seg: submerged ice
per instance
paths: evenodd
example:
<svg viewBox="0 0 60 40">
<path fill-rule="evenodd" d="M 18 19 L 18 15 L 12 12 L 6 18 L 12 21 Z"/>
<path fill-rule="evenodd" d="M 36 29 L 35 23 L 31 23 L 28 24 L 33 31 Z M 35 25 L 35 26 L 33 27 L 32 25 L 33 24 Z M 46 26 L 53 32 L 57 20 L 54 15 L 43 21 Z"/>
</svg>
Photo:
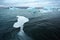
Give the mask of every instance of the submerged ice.
<svg viewBox="0 0 60 40">
<path fill-rule="evenodd" d="M 23 27 L 24 23 L 25 23 L 29 21 L 29 19 L 23 16 L 17 16 L 17 21 L 18 22 L 14 23 L 13 27 L 15 28 L 19 28 L 20 26 L 20 31 L 18 33 L 19 39 L 22 40 L 32 40 L 32 38 L 31 38 L 24 33 L 23 29 L 24 25 Z"/>
</svg>

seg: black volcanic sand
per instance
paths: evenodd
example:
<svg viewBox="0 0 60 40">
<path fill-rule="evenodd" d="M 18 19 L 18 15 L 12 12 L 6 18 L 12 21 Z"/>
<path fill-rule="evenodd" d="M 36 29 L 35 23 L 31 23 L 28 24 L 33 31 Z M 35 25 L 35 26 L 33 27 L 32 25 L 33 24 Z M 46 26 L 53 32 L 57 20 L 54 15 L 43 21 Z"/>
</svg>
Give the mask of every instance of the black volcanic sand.
<svg viewBox="0 0 60 40">
<path fill-rule="evenodd" d="M 24 31 L 29 36 L 35 40 L 60 40 L 60 13 L 55 13 L 56 15 L 49 15 L 48 16 L 44 18 L 44 16 L 42 17 L 31 18 L 30 21 L 24 24 Z M 47 16 L 45 15 L 45 16 Z M 47 18 L 47 17 L 49 17 Z M 58 14 L 59 14 L 59 15 Z M 57 16 L 56 15 L 57 15 Z M 51 17 L 50 17 L 51 16 Z"/>
</svg>

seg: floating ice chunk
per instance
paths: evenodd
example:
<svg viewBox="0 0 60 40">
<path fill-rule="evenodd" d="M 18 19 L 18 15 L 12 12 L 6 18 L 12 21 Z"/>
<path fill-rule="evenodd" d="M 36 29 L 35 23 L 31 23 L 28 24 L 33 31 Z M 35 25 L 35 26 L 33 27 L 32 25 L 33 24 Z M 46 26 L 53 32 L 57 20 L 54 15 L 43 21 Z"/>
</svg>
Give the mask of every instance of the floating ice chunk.
<svg viewBox="0 0 60 40">
<path fill-rule="evenodd" d="M 17 18 L 18 18 L 16 23 L 14 23 L 13 27 L 15 28 L 19 28 L 20 27 L 21 28 L 19 32 L 18 31 L 19 39 L 22 40 L 32 40 L 32 38 L 31 38 L 25 34 L 25 32 L 23 30 L 24 25 L 23 27 L 24 23 L 25 23 L 29 21 L 29 19 L 23 16 L 17 16 Z"/>
<path fill-rule="evenodd" d="M 13 27 L 16 28 L 22 27 L 24 24 L 25 23 L 29 21 L 29 19 L 23 16 L 15 16 L 18 18 L 16 23 L 14 23 Z"/>
</svg>

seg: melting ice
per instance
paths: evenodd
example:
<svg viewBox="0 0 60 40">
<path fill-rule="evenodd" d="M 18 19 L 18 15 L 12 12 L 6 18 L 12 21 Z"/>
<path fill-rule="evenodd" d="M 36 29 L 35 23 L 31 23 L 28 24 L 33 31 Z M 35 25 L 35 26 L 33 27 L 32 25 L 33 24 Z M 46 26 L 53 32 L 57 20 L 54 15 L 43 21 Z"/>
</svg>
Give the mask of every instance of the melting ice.
<svg viewBox="0 0 60 40">
<path fill-rule="evenodd" d="M 23 27 L 24 23 L 25 23 L 29 21 L 29 19 L 23 16 L 17 16 L 17 21 L 18 22 L 14 23 L 13 27 L 15 28 L 19 28 L 20 27 L 21 28 L 18 34 L 20 39 L 21 40 L 32 40 L 32 38 L 31 38 L 24 33 L 23 29 L 24 25 Z"/>
</svg>

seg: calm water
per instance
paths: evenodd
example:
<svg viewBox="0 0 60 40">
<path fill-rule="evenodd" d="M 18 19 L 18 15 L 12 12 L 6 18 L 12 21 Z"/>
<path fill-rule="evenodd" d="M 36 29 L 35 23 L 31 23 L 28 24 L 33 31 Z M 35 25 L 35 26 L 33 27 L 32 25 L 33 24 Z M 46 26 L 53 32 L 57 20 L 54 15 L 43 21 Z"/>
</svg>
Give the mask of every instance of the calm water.
<svg viewBox="0 0 60 40">
<path fill-rule="evenodd" d="M 9 22 L 12 21 L 12 23 L 15 19 L 16 21 L 16 16 L 19 16 L 17 15 L 21 16 L 20 15 L 23 16 L 28 17 L 26 18 L 31 18 L 40 17 L 44 19 L 47 18 L 52 18 L 57 16 L 60 17 L 60 12 L 58 11 L 52 12 L 42 13 L 38 10 L 39 11 L 36 10 L 32 11 L 32 10 L 20 9 L 16 8 L 12 9 L 4 9 L 0 8 L 0 25 L 1 27 L 0 28 L 0 33 L 2 29 L 3 30 L 7 28 L 6 26 L 1 26 L 2 24 L 5 24 L 5 22 Z M 26 36 L 25 34 L 24 36 Z M 9 26 L 8 27 L 9 29 Z M 23 32 L 23 34 L 24 34 L 24 33 Z"/>
<path fill-rule="evenodd" d="M 21 15 L 21 16 L 24 16 L 28 18 L 35 18 L 35 17 L 41 17 L 42 18 L 45 19 L 45 18 L 52 18 L 57 16 L 60 16 L 60 11 L 56 11 L 54 12 L 52 11 L 52 12 L 42 13 L 39 11 L 39 9 L 36 10 L 34 9 L 34 10 L 18 9 L 19 8 L 3 9 L 3 8 L 0 8 L 0 23 L 1 23 L 0 25 L 3 24 L 3 22 L 13 21 L 16 20 L 16 16 L 18 16 L 19 15 L 20 16 Z M 3 28 L 1 27 L 1 28 Z M 2 23 L 1 22 L 2 22 Z M 1 29 L 0 30 L 1 30 Z"/>
</svg>

